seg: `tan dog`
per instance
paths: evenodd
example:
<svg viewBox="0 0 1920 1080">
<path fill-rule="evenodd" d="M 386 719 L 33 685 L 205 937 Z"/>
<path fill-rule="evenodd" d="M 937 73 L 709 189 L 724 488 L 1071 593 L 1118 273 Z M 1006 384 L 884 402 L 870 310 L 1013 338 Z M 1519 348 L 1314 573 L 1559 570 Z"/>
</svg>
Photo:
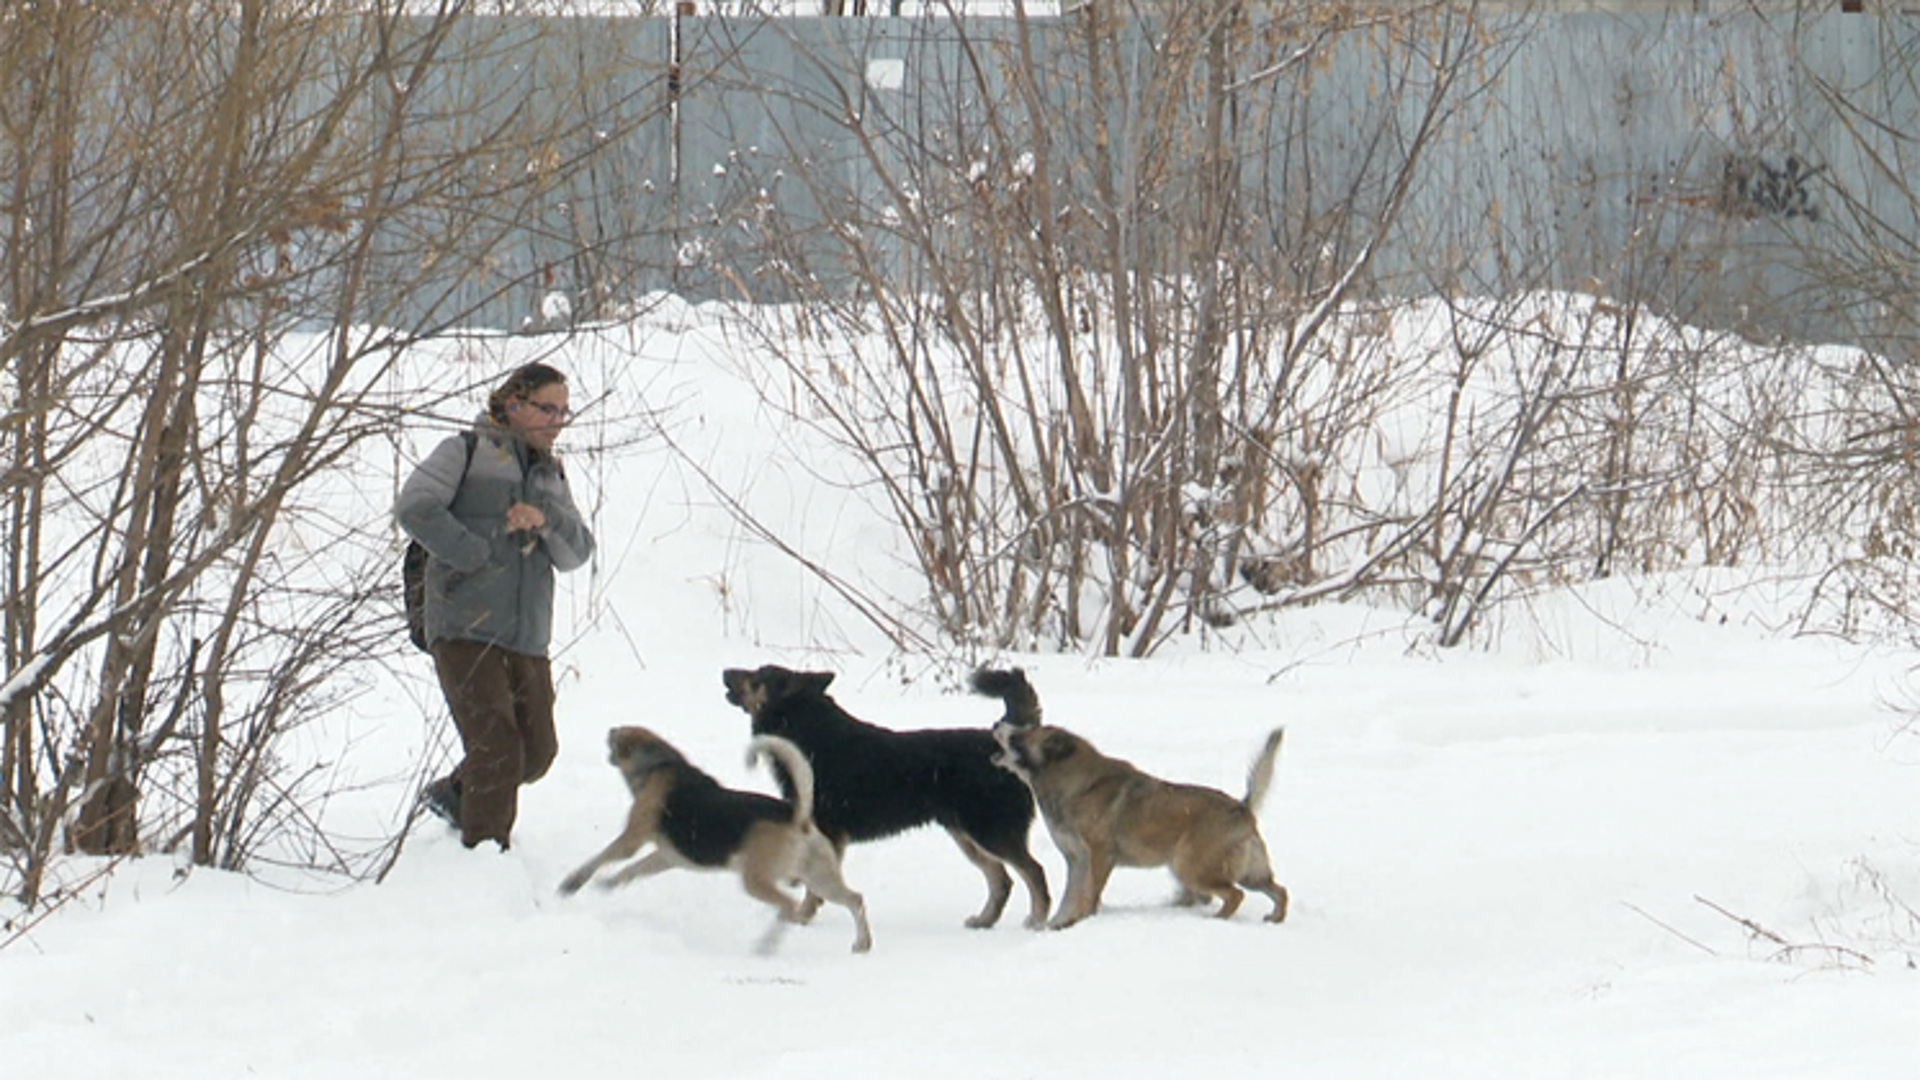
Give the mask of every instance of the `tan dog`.
<svg viewBox="0 0 1920 1080">
<path fill-rule="evenodd" d="M 679 751 L 645 727 L 619 727 L 609 731 L 609 761 L 621 771 L 634 798 L 624 830 L 603 850 L 566 877 L 559 887 L 564 896 L 576 892 L 605 864 L 633 857 L 650 842 L 655 849 L 603 881 L 609 888 L 673 868 L 726 869 L 739 873 L 747 893 L 779 909 L 779 917 L 760 942 L 760 951 L 771 951 L 786 924 L 807 921 L 799 903 L 780 887 L 783 882 L 802 882 L 812 893 L 849 909 L 856 923 L 855 953 L 869 951 L 872 941 L 863 898 L 844 883 L 835 849 L 813 824 L 813 773 L 805 757 L 789 740 L 765 735 L 751 741 L 748 760 L 753 765 L 763 753 L 778 761 L 794 784 L 793 804 L 766 795 L 729 789 L 688 762 Z"/>
<path fill-rule="evenodd" d="M 1002 698 L 1008 710 L 992 731 L 1003 751 L 997 762 L 1027 783 L 1054 838 L 1068 864 L 1068 882 L 1060 907 L 1048 925 L 1059 930 L 1095 913 L 1112 870 L 1117 866 L 1169 866 L 1182 887 L 1181 904 L 1199 904 L 1216 897 L 1223 902 L 1217 917 L 1230 919 L 1243 901 L 1242 887 L 1267 894 L 1275 906 L 1266 921 L 1284 921 L 1289 901 L 1287 890 L 1276 883 L 1254 814 L 1269 788 L 1284 729 L 1273 730 L 1251 768 L 1247 796 L 1239 801 L 1213 788 L 1162 781 L 1121 760 L 1100 754 L 1088 741 L 1061 728 L 1041 725 L 1038 700 L 1022 671 L 976 671 L 972 683 L 978 692 Z"/>
</svg>

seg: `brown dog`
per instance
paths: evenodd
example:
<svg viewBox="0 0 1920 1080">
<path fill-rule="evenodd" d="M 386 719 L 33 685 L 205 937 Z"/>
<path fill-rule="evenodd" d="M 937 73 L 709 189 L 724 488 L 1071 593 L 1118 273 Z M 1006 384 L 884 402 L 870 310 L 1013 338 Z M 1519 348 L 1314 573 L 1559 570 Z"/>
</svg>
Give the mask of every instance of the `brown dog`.
<svg viewBox="0 0 1920 1080">
<path fill-rule="evenodd" d="M 804 755 L 788 740 L 769 736 L 756 737 L 750 745 L 749 764 L 766 754 L 779 763 L 793 783 L 795 794 L 792 804 L 766 795 L 729 789 L 688 762 L 679 751 L 645 727 L 616 727 L 609 732 L 609 760 L 624 776 L 634 798 L 624 830 L 603 850 L 566 877 L 559 887 L 564 896 L 576 892 L 604 865 L 634 856 L 651 841 L 655 850 L 603 881 L 608 888 L 673 868 L 726 869 L 739 873 L 747 893 L 777 908 L 781 914 L 760 943 L 760 951 L 771 951 L 786 923 L 807 921 L 799 903 L 780 888 L 782 882 L 802 882 L 811 893 L 848 908 L 856 923 L 855 953 L 869 951 L 872 941 L 863 898 L 844 883 L 835 849 L 813 824 L 813 773 Z"/>
<path fill-rule="evenodd" d="M 1060 907 L 1048 925 L 1059 930 L 1093 914 L 1115 866 L 1169 866 L 1182 887 L 1181 904 L 1199 904 L 1216 897 L 1222 901 L 1219 918 L 1231 918 L 1243 901 L 1242 887 L 1267 894 L 1275 906 L 1266 921 L 1284 921 L 1289 901 L 1287 890 L 1275 882 L 1266 848 L 1258 832 L 1255 814 L 1269 786 L 1284 729 L 1273 730 L 1251 768 L 1247 796 L 1239 801 L 1213 788 L 1162 781 L 1119 759 L 1103 756 L 1086 740 L 1060 728 L 1041 725 L 1038 699 L 1021 671 L 980 670 L 972 677 L 975 690 L 1006 702 L 1006 713 L 992 730 L 1003 751 L 997 762 L 1027 783 L 1054 838 L 1068 864 L 1068 882 Z"/>
</svg>

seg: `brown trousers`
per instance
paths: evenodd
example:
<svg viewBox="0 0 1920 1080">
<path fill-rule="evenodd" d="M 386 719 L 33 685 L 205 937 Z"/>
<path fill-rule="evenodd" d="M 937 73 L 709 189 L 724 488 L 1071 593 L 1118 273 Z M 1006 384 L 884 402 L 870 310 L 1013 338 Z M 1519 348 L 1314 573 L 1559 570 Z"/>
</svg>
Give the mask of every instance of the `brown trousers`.
<svg viewBox="0 0 1920 1080">
<path fill-rule="evenodd" d="M 517 788 L 543 777 L 557 754 L 550 666 L 547 657 L 522 654 L 477 642 L 440 639 L 431 648 L 439 680 L 466 753 L 452 774 L 460 792 L 462 842 L 469 848 L 490 839 L 507 848 L 517 813 Z"/>
</svg>

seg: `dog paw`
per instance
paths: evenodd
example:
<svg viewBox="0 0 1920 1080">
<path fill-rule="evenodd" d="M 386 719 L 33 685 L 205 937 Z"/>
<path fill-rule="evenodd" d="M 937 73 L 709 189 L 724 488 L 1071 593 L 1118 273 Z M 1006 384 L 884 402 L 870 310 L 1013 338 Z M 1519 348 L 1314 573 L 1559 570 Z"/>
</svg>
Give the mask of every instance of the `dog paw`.
<svg viewBox="0 0 1920 1080">
<path fill-rule="evenodd" d="M 1085 918 L 1090 912 L 1080 910 L 1075 906 L 1063 902 L 1053 912 L 1051 918 L 1046 920 L 1043 925 L 1046 930 L 1055 931 L 1062 930 Z"/>
<path fill-rule="evenodd" d="M 578 892 L 587 880 L 584 876 L 575 874 L 569 876 L 561 882 L 558 888 L 559 894 L 563 896 L 571 896 Z"/>
</svg>

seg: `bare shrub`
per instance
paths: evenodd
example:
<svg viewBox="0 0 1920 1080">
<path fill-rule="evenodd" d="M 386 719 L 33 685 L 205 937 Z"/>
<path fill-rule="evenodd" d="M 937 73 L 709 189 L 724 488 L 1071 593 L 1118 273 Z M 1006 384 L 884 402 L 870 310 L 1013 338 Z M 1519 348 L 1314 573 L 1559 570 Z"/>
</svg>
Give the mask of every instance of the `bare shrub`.
<svg viewBox="0 0 1920 1080">
<path fill-rule="evenodd" d="M 313 501 L 313 481 L 437 406 L 390 382 L 403 348 L 525 282 L 486 278 L 513 223 L 536 217 L 556 183 L 591 160 L 554 155 L 553 122 L 521 82 L 459 78 L 512 33 L 522 47 L 542 24 L 474 21 L 460 3 L 419 15 L 403 4 L 247 3 L 234 4 L 27 5 L 0 18 L 0 154 L 5 154 L 0 379 L 7 392 L 0 520 L 7 602 L 0 616 L 8 681 L 0 689 L 0 844 L 16 894 L 35 904 L 60 846 L 98 855 L 181 849 L 197 864 L 236 868 L 263 857 L 353 873 L 355 855 L 337 848 L 322 820 L 336 777 L 288 750 L 291 733 L 367 689 L 367 669 L 405 640 L 364 609 L 389 602 L 397 561 L 386 517 Z"/>
<path fill-rule="evenodd" d="M 1125 5 L 1086 5 L 1070 25 L 1017 19 L 959 30 L 956 48 L 914 62 L 952 65 L 925 81 L 954 91 L 906 110 L 878 88 L 844 81 L 825 99 L 763 85 L 806 124 L 832 124 L 881 186 L 876 198 L 845 190 L 825 162 L 780 179 L 805 185 L 858 284 L 852 297 L 824 295 L 807 269 L 781 257 L 782 287 L 814 300 L 845 333 L 875 344 L 824 374 L 773 333 L 766 346 L 785 353 L 804 418 L 830 429 L 869 469 L 914 543 L 940 626 L 959 640 L 989 647 L 1043 644 L 1143 656 L 1170 635 L 1232 624 L 1248 587 L 1343 576 L 1355 584 L 1379 572 L 1332 563 L 1323 464 L 1330 449 L 1356 436 L 1393 371 L 1327 357 L 1319 337 L 1342 305 L 1368 295 L 1370 262 L 1396 224 L 1426 148 L 1482 65 L 1510 44 L 1444 4 L 1370 16 L 1316 5 L 1231 4 L 1155 8 L 1152 21 Z M 1322 55 L 1358 40 L 1381 55 L 1385 96 L 1362 130 L 1376 148 L 1353 161 L 1326 166 L 1307 153 Z M 752 220 L 769 242 L 798 228 L 765 203 Z"/>
</svg>

